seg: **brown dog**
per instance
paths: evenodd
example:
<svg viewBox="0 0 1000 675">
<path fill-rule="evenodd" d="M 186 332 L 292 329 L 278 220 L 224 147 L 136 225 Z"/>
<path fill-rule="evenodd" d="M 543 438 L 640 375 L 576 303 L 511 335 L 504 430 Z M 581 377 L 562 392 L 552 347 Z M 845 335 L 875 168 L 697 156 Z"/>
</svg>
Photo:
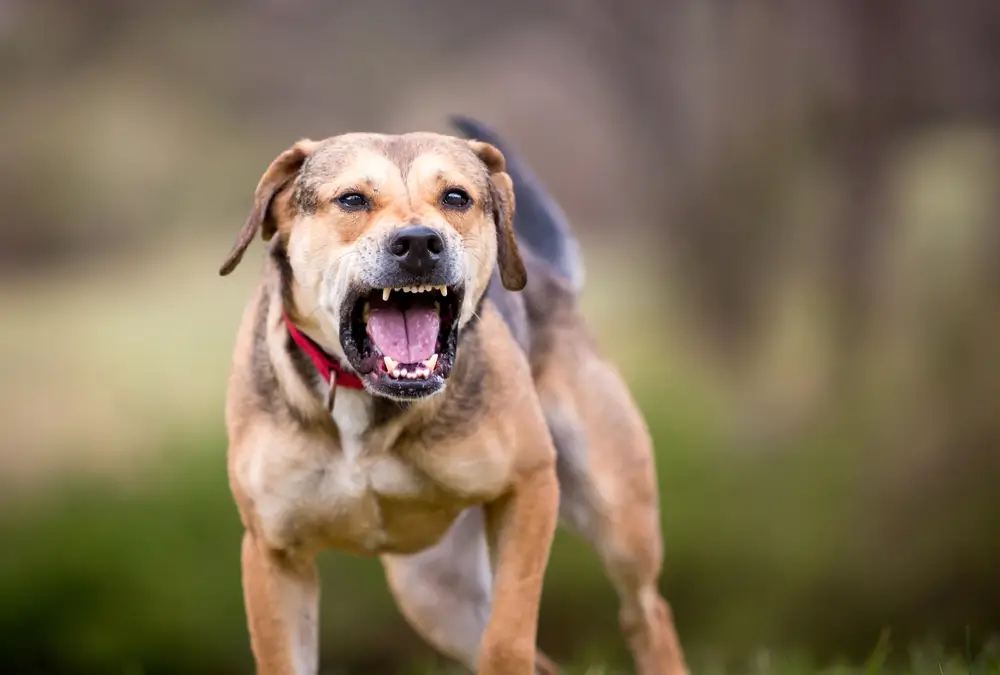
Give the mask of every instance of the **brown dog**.
<svg viewBox="0 0 1000 675">
<path fill-rule="evenodd" d="M 561 519 L 596 547 L 621 598 L 621 622 L 641 675 L 679 675 L 687 671 L 667 604 L 657 590 L 662 554 L 651 443 L 642 418 L 615 368 L 598 353 L 576 304 L 583 270 L 562 214 L 527 170 L 503 154 L 491 132 L 469 119 L 454 120 L 470 140 L 428 133 L 400 135 L 348 134 L 317 142 L 302 140 L 273 160 L 256 188 L 252 210 L 221 273 L 232 272 L 258 231 L 271 244 L 262 279 L 245 312 L 237 339 L 226 404 L 230 483 L 245 529 L 242 553 L 243 586 L 252 646 L 259 674 L 316 674 L 319 588 L 314 558 L 324 547 L 380 557 L 400 608 L 413 627 L 436 648 L 483 675 L 524 675 L 557 670 L 535 647 L 542 581 L 557 520 Z"/>
</svg>

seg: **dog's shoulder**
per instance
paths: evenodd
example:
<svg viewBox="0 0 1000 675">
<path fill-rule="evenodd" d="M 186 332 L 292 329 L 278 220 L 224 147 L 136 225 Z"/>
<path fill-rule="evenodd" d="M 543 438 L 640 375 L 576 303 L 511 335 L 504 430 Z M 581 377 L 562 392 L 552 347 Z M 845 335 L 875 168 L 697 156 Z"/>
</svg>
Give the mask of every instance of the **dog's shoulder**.
<svg viewBox="0 0 1000 675">
<path fill-rule="evenodd" d="M 227 424 L 232 435 L 255 420 L 268 419 L 270 424 L 290 424 L 311 428 L 323 423 L 322 409 L 313 398 L 313 392 L 319 382 L 319 374 L 301 351 L 291 347 L 291 338 L 285 330 L 281 313 L 283 288 L 280 274 L 273 264 L 267 263 L 257 286 L 247 303 L 238 331 L 229 380 L 226 406 Z M 294 376 L 279 377 L 278 368 L 294 371 Z M 274 355 L 275 344 L 281 345 L 281 358 L 277 363 Z"/>
<path fill-rule="evenodd" d="M 261 379 L 276 383 L 276 378 L 272 370 L 266 368 L 259 355 L 265 339 L 265 325 L 269 300 L 269 281 L 265 275 L 259 279 L 256 287 L 246 302 L 236 335 L 235 345 L 233 350 L 227 387 L 226 406 L 226 424 L 231 438 L 238 438 L 249 424 L 256 410 L 264 403 L 258 393 L 261 388 L 256 383 Z"/>
</svg>

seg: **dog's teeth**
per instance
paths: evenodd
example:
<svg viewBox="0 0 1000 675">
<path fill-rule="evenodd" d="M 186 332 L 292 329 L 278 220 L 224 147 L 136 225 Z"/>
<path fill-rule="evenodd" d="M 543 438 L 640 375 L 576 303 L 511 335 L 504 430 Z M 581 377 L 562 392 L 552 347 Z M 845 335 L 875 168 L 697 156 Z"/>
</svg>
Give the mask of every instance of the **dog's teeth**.
<svg viewBox="0 0 1000 675">
<path fill-rule="evenodd" d="M 438 314 L 440 314 L 440 303 L 437 301 L 435 301 L 434 304 L 435 312 Z"/>
<path fill-rule="evenodd" d="M 426 367 L 428 371 L 428 374 L 434 370 L 438 359 L 438 354 L 435 353 L 429 358 L 423 362 Z"/>
<path fill-rule="evenodd" d="M 428 293 L 434 291 L 440 292 L 441 296 L 447 296 L 447 286 L 417 285 L 406 286 L 391 288 L 384 288 L 382 291 L 383 301 L 388 301 L 391 292 L 414 293 Z"/>
<path fill-rule="evenodd" d="M 399 377 L 405 377 L 409 374 L 406 368 L 401 368 L 396 371 L 396 376 Z"/>
<path fill-rule="evenodd" d="M 370 304 L 366 301 L 363 308 L 363 313 L 362 320 L 363 318 L 363 323 L 367 324 L 369 320 L 370 312 Z"/>
<path fill-rule="evenodd" d="M 397 369 L 393 369 L 391 373 L 394 378 L 398 378 L 402 375 L 400 369 L 396 368 Z"/>
<path fill-rule="evenodd" d="M 415 370 L 408 373 L 407 376 L 408 379 L 417 379 L 419 371 Z"/>
<path fill-rule="evenodd" d="M 394 361 L 390 356 L 384 356 L 384 361 L 387 372 L 394 373 L 397 369 L 398 363 Z"/>
</svg>

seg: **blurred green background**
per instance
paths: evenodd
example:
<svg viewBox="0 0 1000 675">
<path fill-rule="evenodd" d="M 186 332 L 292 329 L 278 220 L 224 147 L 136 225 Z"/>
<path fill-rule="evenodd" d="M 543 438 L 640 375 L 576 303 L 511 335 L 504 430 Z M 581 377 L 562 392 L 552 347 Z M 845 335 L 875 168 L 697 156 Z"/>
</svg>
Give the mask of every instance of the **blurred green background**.
<svg viewBox="0 0 1000 675">
<path fill-rule="evenodd" d="M 695 672 L 774 671 L 877 661 L 937 674 L 990 650 L 1000 619 L 1000 84 L 1000 5 L 994 0 L 888 0 L 529 2 L 253 0 L 198 4 L 115 0 L 0 0 L 0 411 L 0 673 L 236 673 L 252 671 L 239 587 L 239 522 L 225 485 L 223 391 L 238 319 L 259 268 L 262 245 L 231 278 L 215 273 L 248 209 L 254 185 L 271 159 L 297 139 L 357 130 L 445 130 L 447 113 L 470 113 L 498 129 L 542 177 L 570 215 L 584 243 L 589 277 L 583 304 L 602 342 L 626 374 L 656 437 L 667 561 L 663 584 Z M 448 668 L 408 628 L 389 599 L 377 562 L 329 554 L 324 562 L 323 667 L 327 673 L 429 672 Z M 630 667 L 617 627 L 614 595 L 587 547 L 561 533 L 549 568 L 540 631 L 541 645 L 561 662 Z M 886 628 L 893 648 L 875 647 Z"/>
</svg>

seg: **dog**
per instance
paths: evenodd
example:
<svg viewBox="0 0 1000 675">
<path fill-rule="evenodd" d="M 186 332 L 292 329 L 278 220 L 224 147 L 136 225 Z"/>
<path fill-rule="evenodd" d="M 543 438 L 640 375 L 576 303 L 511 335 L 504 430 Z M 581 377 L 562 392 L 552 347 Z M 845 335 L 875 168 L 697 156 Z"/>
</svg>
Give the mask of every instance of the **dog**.
<svg viewBox="0 0 1000 675">
<path fill-rule="evenodd" d="M 594 545 L 620 598 L 620 622 L 640 675 L 685 675 L 687 669 L 668 605 L 658 590 L 662 553 L 654 462 L 648 429 L 618 371 L 599 351 L 577 304 L 584 277 L 580 250 L 562 211 L 536 178 L 489 128 L 470 118 L 453 117 L 460 135 L 349 133 L 320 141 L 300 140 L 273 160 L 256 186 L 251 211 L 219 273 L 230 274 L 258 233 L 269 245 L 261 280 L 244 311 L 236 341 L 226 398 L 229 483 L 243 524 L 242 581 L 252 652 L 261 675 L 304 675 L 318 672 L 318 577 L 314 558 L 324 548 L 380 558 L 393 596 L 408 623 L 437 650 L 481 675 L 558 673 L 557 665 L 535 648 L 540 598 L 553 535 L 560 521 Z"/>
</svg>

